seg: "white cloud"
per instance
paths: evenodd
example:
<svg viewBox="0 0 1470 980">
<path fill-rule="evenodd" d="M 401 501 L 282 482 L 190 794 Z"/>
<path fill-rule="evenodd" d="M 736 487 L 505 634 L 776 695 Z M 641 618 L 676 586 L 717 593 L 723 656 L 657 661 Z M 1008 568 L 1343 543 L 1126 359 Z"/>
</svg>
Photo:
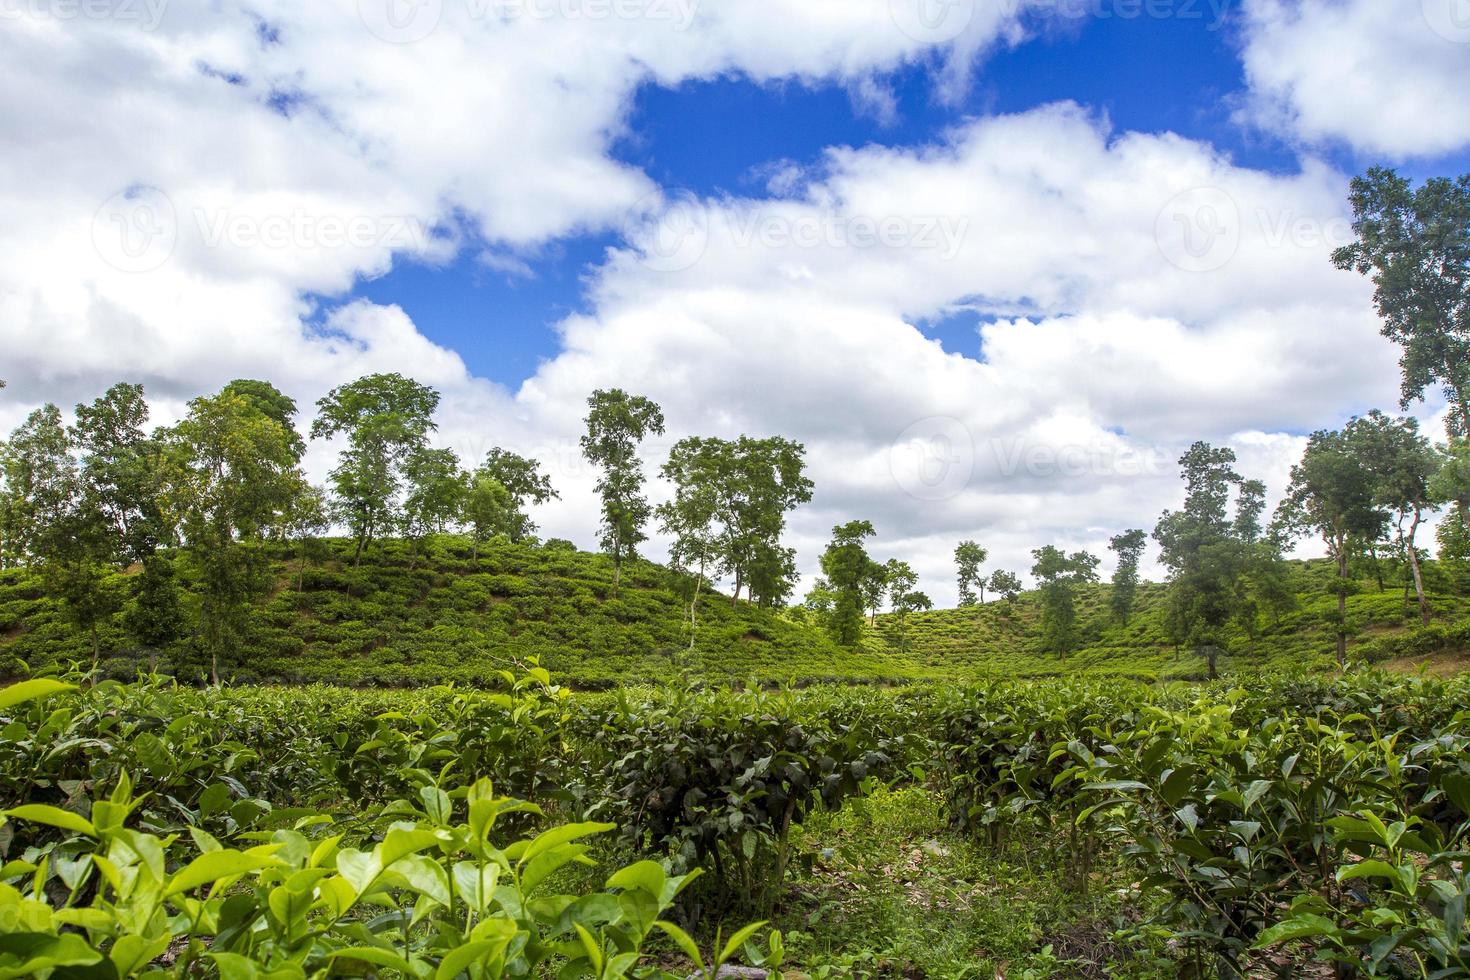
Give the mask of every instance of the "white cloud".
<svg viewBox="0 0 1470 980">
<path fill-rule="evenodd" d="M 0 127 L 11 150 L 0 159 L 0 375 L 13 381 L 0 404 L 0 425 L 42 399 L 75 403 L 120 377 L 144 381 L 170 418 L 186 398 L 238 376 L 271 377 L 307 405 L 332 385 L 373 370 L 401 370 L 444 391 L 440 438 L 470 460 L 501 443 L 545 459 L 565 499 L 538 515 L 546 533 L 593 541 L 592 479 L 575 450 L 587 392 L 618 384 L 660 400 L 676 437 L 686 434 L 784 434 L 806 442 L 819 496 L 794 519 L 791 540 L 809 573 L 833 523 L 866 516 L 881 529 L 875 551 L 912 560 L 937 600 L 953 599 L 948 553 L 962 536 L 991 545 L 994 564 L 1024 572 L 1030 548 L 1049 542 L 1100 549 L 1117 529 L 1148 525 L 1179 493 L 1171 462 L 1194 437 L 1231 443 L 1276 475 L 1296 447 L 1289 435 L 1395 397 L 1394 352 L 1378 337 L 1363 281 L 1330 268 L 1326 253 L 1343 230 L 1344 177 L 1310 158 L 1297 176 L 1271 176 L 1235 166 L 1206 146 L 1171 136 L 1121 133 L 1074 104 L 964 123 L 929 147 L 832 149 L 814 169 L 781 164 L 765 198 L 666 201 L 647 177 L 608 156 L 637 85 L 727 74 L 836 81 L 881 108 L 880 73 L 905 61 L 933 58 L 951 85 L 981 49 L 1019 37 L 1005 4 L 980 6 L 961 24 L 893 19 L 901 1 L 750 0 L 681 8 L 691 19 L 479 17 L 468 0 L 444 0 L 442 20 L 413 44 L 378 41 L 342 3 L 263 3 L 251 8 L 169 6 L 158 30 L 28 15 L 0 33 Z M 650 216 L 595 274 L 587 314 L 560 324 L 565 349 L 514 394 L 472 376 L 456 353 L 426 339 L 400 309 L 330 299 L 412 253 L 434 261 L 483 238 L 493 268 L 523 270 L 519 256 L 555 238 L 622 224 L 629 210 Z M 962 310 L 984 316 L 969 357 L 946 351 L 914 327 Z M 925 460 L 893 451 L 911 431 L 954 435 Z M 930 493 L 934 467 L 968 467 L 954 495 Z M 647 447 L 651 470 L 665 446 Z"/>
<path fill-rule="evenodd" d="M 1466 92 L 1470 90 L 1470 5 L 1464 0 L 1248 0 L 1244 9 L 1244 63 L 1250 94 L 1241 118 L 1309 144 L 1341 142 L 1361 151 L 1395 159 L 1451 153 L 1470 144 L 1470 114 L 1465 111 Z"/>
</svg>

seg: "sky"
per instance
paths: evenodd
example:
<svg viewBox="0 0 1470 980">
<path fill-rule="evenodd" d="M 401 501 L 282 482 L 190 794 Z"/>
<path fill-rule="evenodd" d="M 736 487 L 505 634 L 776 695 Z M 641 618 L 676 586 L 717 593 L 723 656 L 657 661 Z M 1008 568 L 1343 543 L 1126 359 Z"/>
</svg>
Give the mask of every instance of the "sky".
<svg viewBox="0 0 1470 980">
<path fill-rule="evenodd" d="M 616 385 L 660 402 L 670 431 L 643 448 L 650 476 L 681 436 L 783 435 L 804 443 L 817 494 L 789 522 L 806 588 L 834 523 L 872 520 L 874 557 L 909 560 L 938 604 L 955 601 L 953 545 L 969 537 L 990 548 L 989 567 L 1028 572 L 1031 549 L 1048 543 L 1106 554 L 1110 535 L 1152 524 L 1182 497 L 1175 460 L 1197 438 L 1234 448 L 1242 471 L 1282 493 L 1308 433 L 1374 407 L 1397 409 L 1397 350 L 1379 336 L 1370 283 L 1328 261 L 1350 235 L 1347 182 L 1370 166 L 1389 165 L 1414 178 L 1470 172 L 1470 0 L 314 0 L 0 0 L 0 379 L 0 428 L 8 430 L 44 401 L 73 406 L 120 380 L 143 382 L 160 424 L 236 376 L 269 379 L 310 409 L 329 388 L 373 371 L 401 371 L 443 392 L 436 439 L 471 466 L 496 445 L 540 458 L 562 498 L 533 515 L 545 534 L 595 546 L 595 480 L 576 448 L 588 393 Z M 1434 399 L 1408 408 L 1436 433 L 1445 407 Z M 335 447 L 313 444 L 307 469 L 324 479 Z"/>
</svg>

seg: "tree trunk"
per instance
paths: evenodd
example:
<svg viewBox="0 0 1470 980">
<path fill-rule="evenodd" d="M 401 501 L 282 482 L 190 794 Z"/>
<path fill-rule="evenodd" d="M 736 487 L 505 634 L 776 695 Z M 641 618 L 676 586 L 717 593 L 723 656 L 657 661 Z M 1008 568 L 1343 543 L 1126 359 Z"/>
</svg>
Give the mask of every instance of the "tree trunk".
<svg viewBox="0 0 1470 980">
<path fill-rule="evenodd" d="M 100 643 L 97 625 L 95 621 L 91 624 L 92 659 L 91 668 L 94 673 L 97 671 L 100 658 Z"/>
<path fill-rule="evenodd" d="M 983 582 L 978 584 L 979 588 L 979 603 L 984 606 L 985 600 L 985 586 Z"/>
<path fill-rule="evenodd" d="M 696 579 L 693 595 L 690 605 L 690 635 L 689 650 L 693 650 L 695 645 L 697 622 L 697 604 L 702 583 L 704 566 L 702 563 Z"/>
<path fill-rule="evenodd" d="M 1415 539 L 1418 527 L 1422 519 L 1421 513 L 1416 509 L 1407 539 L 1407 552 L 1412 572 L 1414 585 L 1420 609 L 1421 623 L 1426 626 L 1430 623 L 1431 613 L 1425 592 L 1420 564 L 1415 546 Z"/>
<path fill-rule="evenodd" d="M 1346 616 L 1346 588 L 1348 580 L 1348 566 L 1346 546 L 1346 541 L 1341 541 L 1338 547 L 1338 561 L 1339 585 L 1337 603 L 1338 618 L 1337 631 L 1337 659 L 1339 667 L 1345 666 L 1346 660 L 1347 639 Z"/>
</svg>

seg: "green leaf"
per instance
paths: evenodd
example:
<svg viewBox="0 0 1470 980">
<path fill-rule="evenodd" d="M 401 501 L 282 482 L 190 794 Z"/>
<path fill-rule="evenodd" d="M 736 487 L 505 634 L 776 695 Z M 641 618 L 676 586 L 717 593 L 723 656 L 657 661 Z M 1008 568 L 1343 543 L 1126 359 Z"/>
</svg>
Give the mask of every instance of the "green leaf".
<svg viewBox="0 0 1470 980">
<path fill-rule="evenodd" d="M 1150 789 L 1147 784 L 1134 780 L 1117 780 L 1113 781 L 1104 781 L 1086 784 L 1083 788 L 1090 791 L 1102 791 L 1106 792 L 1119 791 L 1134 791 Z"/>
<path fill-rule="evenodd" d="M 427 976 L 427 968 L 422 964 L 409 961 L 397 953 L 390 950 L 374 947 L 351 947 L 332 951 L 328 956 L 329 960 L 347 959 L 395 970 L 410 976 Z"/>
<path fill-rule="evenodd" d="M 607 880 L 606 887 L 610 889 L 639 889 L 648 893 L 656 899 L 661 899 L 667 875 L 664 869 L 657 861 L 645 860 L 621 869 Z"/>
<path fill-rule="evenodd" d="M 1470 778 L 1455 772 L 1444 777 L 1442 788 L 1444 793 L 1461 813 L 1470 816 Z"/>
<path fill-rule="evenodd" d="M 264 845 L 244 852 L 232 850 L 219 850 L 202 854 L 170 878 L 163 897 L 168 897 L 228 878 L 234 877 L 265 868 L 284 866 L 284 862 L 273 856 L 282 845 Z"/>
<path fill-rule="evenodd" d="M 687 933 L 675 924 L 660 919 L 653 924 L 670 937 L 690 959 L 700 971 L 704 971 L 704 962 L 697 945 Z"/>
<path fill-rule="evenodd" d="M 96 831 L 92 823 L 78 814 L 52 806 L 41 804 L 27 804 L 3 812 L 6 816 L 55 827 L 89 836 L 96 837 Z"/>
<path fill-rule="evenodd" d="M 22 703 L 56 694 L 65 691 L 75 690 L 77 686 L 46 678 L 39 678 L 22 682 L 0 689 L 0 711 Z"/>
<path fill-rule="evenodd" d="M 762 921 L 748 925 L 734 933 L 725 944 L 718 960 L 716 966 L 722 965 L 738 952 L 742 945 L 768 923 Z"/>
<path fill-rule="evenodd" d="M 1399 870 L 1389 863 L 1375 859 L 1371 859 L 1358 862 L 1339 869 L 1336 876 L 1339 883 L 1362 878 L 1383 878 L 1395 883 L 1401 880 L 1401 876 Z"/>
<path fill-rule="evenodd" d="M 1303 914 L 1276 924 L 1263 932 L 1254 944 L 1254 948 L 1261 948 L 1289 941 L 1333 934 L 1337 931 L 1337 925 L 1331 920 L 1317 914 Z"/>
</svg>

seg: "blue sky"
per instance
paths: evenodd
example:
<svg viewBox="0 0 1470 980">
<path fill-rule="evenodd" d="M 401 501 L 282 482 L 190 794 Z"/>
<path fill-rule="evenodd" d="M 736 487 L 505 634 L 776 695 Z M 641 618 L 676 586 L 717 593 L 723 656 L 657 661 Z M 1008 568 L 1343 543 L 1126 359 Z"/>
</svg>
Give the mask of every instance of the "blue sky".
<svg viewBox="0 0 1470 980">
<path fill-rule="evenodd" d="M 1105 115 L 1118 130 L 1167 131 L 1210 143 L 1240 165 L 1269 172 L 1292 173 L 1300 166 L 1298 152 L 1279 135 L 1244 126 L 1231 118 L 1244 90 L 1236 10 L 1217 17 L 1207 0 L 1181 7 L 1199 16 L 1067 18 L 1014 48 L 1003 48 L 986 56 L 961 99 L 942 99 L 931 63 L 907 66 L 881 80 L 893 95 L 897 112 L 887 119 L 857 101 L 846 85 L 785 80 L 763 84 L 736 76 L 687 82 L 671 89 L 644 83 L 628 116 L 627 133 L 613 145 L 613 157 L 642 169 L 662 186 L 705 195 L 759 196 L 764 193 L 764 168 L 781 160 L 815 166 L 829 146 L 921 145 L 942 139 L 946 129 L 972 116 L 1020 112 L 1051 102 L 1071 99 Z M 444 268 L 402 261 L 387 275 L 361 282 L 351 295 L 402 306 L 427 336 L 460 352 L 473 372 L 514 389 L 560 348 L 554 324 L 572 312 L 585 312 L 584 277 L 617 238 L 606 233 L 559 239 L 522 256 L 527 270 L 513 274 L 489 267 L 468 252 Z M 926 334 L 940 340 L 948 351 L 976 354 L 976 315 L 963 313 L 922 324 Z M 1470 169 L 1470 156 L 1463 154 L 1405 161 L 1400 168 L 1417 176 Z M 1347 172 L 1357 172 L 1378 160 L 1340 144 L 1315 150 Z"/>
<path fill-rule="evenodd" d="M 593 479 L 576 449 L 587 394 L 621 386 L 657 400 L 670 424 L 665 442 L 644 447 L 653 474 L 673 440 L 690 435 L 784 435 L 805 444 L 817 497 L 792 516 L 787 538 L 808 578 L 834 524 L 863 517 L 879 528 L 874 554 L 910 561 L 938 603 L 953 600 L 953 542 L 983 540 L 997 566 L 1024 573 L 1040 543 L 1105 552 L 1111 534 L 1152 524 L 1180 495 L 1175 459 L 1196 438 L 1235 449 L 1242 469 L 1281 492 L 1307 433 L 1370 407 L 1397 407 L 1397 350 L 1380 336 L 1370 283 L 1329 263 L 1346 232 L 1346 180 L 1381 161 L 1415 177 L 1470 172 L 1470 0 L 618 0 L 616 16 L 587 16 L 580 0 L 223 0 L 207 5 L 23 5 L 0 37 L 0 311 L 0 431 L 45 401 L 75 405 L 122 378 L 146 384 L 161 423 L 180 417 L 187 399 L 238 377 L 268 378 L 308 407 L 333 386 L 374 371 L 400 371 L 442 392 L 438 439 L 471 466 L 493 445 L 541 458 L 562 497 L 534 515 L 546 534 L 593 546 L 599 518 Z M 333 453 L 315 444 L 308 475 L 323 481 Z M 1432 430 L 1443 406 L 1434 399 L 1409 407 Z M 934 31 L 919 13 L 959 12 Z M 667 231 L 690 250 L 660 252 Z"/>
</svg>

